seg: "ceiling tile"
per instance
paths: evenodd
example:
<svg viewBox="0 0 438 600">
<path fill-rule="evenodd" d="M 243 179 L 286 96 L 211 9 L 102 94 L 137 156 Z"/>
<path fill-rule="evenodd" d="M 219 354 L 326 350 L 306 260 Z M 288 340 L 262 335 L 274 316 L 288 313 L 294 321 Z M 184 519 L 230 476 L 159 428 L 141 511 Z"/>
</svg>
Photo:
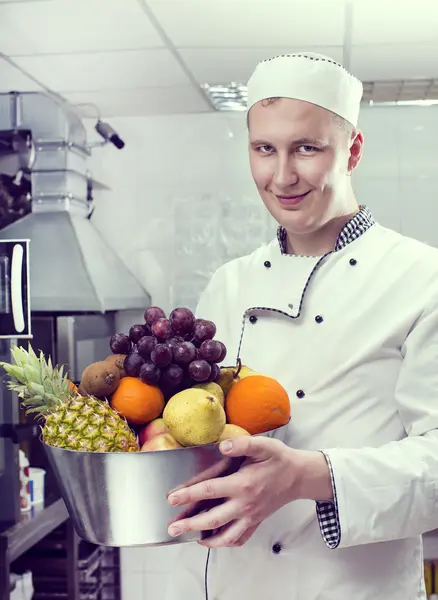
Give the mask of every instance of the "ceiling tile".
<svg viewBox="0 0 438 600">
<path fill-rule="evenodd" d="M 29 3 L 40 2 L 52 2 L 56 0 L 0 0 L 0 5 L 7 4 Z"/>
<path fill-rule="evenodd" d="M 369 81 L 385 79 L 428 78 L 438 77 L 438 64 L 436 58 L 438 51 L 438 41 L 436 44 L 422 45 L 382 45 L 353 47 L 351 55 L 351 70 L 360 79 Z"/>
<path fill-rule="evenodd" d="M 25 90 L 30 91 L 36 91 L 40 90 L 40 87 L 17 69 L 4 60 L 0 59 L 0 92 L 5 92 Z"/>
<path fill-rule="evenodd" d="M 1 42 L 1 51 L 9 55 L 26 55 L 46 53 L 66 53 L 79 51 L 84 52 L 104 50 L 147 48 L 164 46 L 160 37 L 138 4 L 137 0 L 55 0 L 26 3 L 0 4 Z"/>
<path fill-rule="evenodd" d="M 0 0 L 0 4 L 9 4 L 26 3 L 45 2 L 53 2 L 57 0 Z"/>
<path fill-rule="evenodd" d="M 108 118 L 118 116 L 148 116 L 166 114 L 198 113 L 212 111 L 211 107 L 206 99 L 192 87 L 187 86 L 183 87 L 145 88 L 131 90 L 130 94 L 123 90 L 106 92 L 79 92 L 66 94 L 67 99 L 73 104 L 90 103 L 97 105 L 103 118 Z M 88 109 L 85 114 L 94 117 L 96 113 Z"/>
<path fill-rule="evenodd" d="M 163 28 L 177 47 L 214 47 L 218 48 L 247 47 L 294 47 L 301 46 L 301 50 L 317 45 L 342 45 L 344 30 L 344 2 L 339 0 L 152 0 L 146 0 Z"/>
<path fill-rule="evenodd" d="M 416 43 L 427 43 L 433 41 L 438 41 L 438 3 L 432 0 L 386 0 L 356 0 L 353 4 L 353 19 L 352 40 L 354 45 L 367 44 Z"/>
<path fill-rule="evenodd" d="M 169 51 L 156 49 L 84 54 L 53 55 L 15 58 L 16 63 L 21 66 L 51 89 L 58 92 L 103 90 L 175 85 L 188 85 L 190 82 L 178 63 Z"/>
<path fill-rule="evenodd" d="M 275 48 L 265 48 L 249 49 L 245 48 L 227 49 L 180 49 L 180 54 L 184 61 L 199 83 L 227 83 L 232 81 L 242 83 L 246 83 L 256 65 L 259 61 L 275 55 L 299 51 L 293 47 L 279 47 Z M 329 55 L 335 60 L 342 61 L 342 47 L 308 47 L 306 50 Z"/>
</svg>

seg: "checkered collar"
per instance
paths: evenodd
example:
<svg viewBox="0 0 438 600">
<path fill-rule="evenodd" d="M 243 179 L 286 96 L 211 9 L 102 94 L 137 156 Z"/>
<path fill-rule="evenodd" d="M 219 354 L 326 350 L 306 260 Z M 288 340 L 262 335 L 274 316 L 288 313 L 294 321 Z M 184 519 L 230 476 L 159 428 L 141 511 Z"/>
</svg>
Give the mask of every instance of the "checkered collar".
<svg viewBox="0 0 438 600">
<path fill-rule="evenodd" d="M 348 221 L 339 234 L 336 243 L 334 251 L 338 251 L 341 250 L 368 230 L 375 222 L 375 220 L 367 206 L 361 205 L 358 213 Z M 280 225 L 277 230 L 277 237 L 280 248 L 281 254 L 287 254 L 287 231 Z"/>
</svg>

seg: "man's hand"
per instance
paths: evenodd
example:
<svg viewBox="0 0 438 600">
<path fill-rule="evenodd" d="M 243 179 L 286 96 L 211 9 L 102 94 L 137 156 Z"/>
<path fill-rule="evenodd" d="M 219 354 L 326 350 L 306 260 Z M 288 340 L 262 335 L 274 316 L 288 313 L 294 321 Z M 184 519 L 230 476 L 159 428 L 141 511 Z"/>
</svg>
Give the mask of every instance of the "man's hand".
<svg viewBox="0 0 438 600">
<path fill-rule="evenodd" d="M 200 543 L 206 547 L 240 546 L 250 539 L 260 523 L 287 503 L 299 499 L 330 500 L 332 496 L 330 473 L 325 459 L 322 453 L 296 450 L 277 440 L 264 437 L 253 437 L 243 436 L 222 443 L 219 450 L 226 456 L 247 458 L 238 472 L 226 477 L 213 479 L 170 493 L 168 497 L 169 505 L 180 506 L 203 500 L 226 499 L 224 503 L 202 514 L 172 523 L 169 528 L 169 534 L 175 536 L 191 531 L 221 530 Z"/>
</svg>

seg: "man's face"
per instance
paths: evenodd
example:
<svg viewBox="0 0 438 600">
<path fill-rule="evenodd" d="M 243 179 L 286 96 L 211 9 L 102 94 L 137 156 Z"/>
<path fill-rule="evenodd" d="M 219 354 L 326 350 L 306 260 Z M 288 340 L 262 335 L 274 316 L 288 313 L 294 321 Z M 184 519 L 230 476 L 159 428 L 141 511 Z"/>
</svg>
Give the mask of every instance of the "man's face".
<svg viewBox="0 0 438 600">
<path fill-rule="evenodd" d="M 251 171 L 262 200 L 273 217 L 291 233 L 302 234 L 315 232 L 333 218 L 351 212 L 351 190 L 349 196 L 348 173 L 355 168 L 360 159 L 363 140 L 361 133 L 343 126 L 331 112 L 306 102 L 290 99 L 278 99 L 270 103 L 258 103 L 251 108 L 249 115 L 249 150 Z"/>
</svg>

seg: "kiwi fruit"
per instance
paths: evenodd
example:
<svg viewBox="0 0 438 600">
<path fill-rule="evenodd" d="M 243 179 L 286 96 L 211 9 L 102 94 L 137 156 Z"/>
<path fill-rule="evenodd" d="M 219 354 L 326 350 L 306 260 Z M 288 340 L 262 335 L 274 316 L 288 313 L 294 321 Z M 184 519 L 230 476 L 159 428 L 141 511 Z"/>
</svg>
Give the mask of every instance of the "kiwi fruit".
<svg viewBox="0 0 438 600">
<path fill-rule="evenodd" d="M 117 388 L 120 381 L 120 372 L 118 367 L 108 361 L 100 361 L 91 364 L 84 370 L 79 388 L 89 395 L 98 396 L 96 397 L 110 396 Z"/>
<path fill-rule="evenodd" d="M 124 370 L 124 362 L 127 355 L 125 354 L 112 354 L 106 358 L 104 362 L 109 362 L 109 363 L 114 365 L 119 369 L 120 373 L 120 378 L 122 378 L 126 376 L 126 374 Z"/>
</svg>

